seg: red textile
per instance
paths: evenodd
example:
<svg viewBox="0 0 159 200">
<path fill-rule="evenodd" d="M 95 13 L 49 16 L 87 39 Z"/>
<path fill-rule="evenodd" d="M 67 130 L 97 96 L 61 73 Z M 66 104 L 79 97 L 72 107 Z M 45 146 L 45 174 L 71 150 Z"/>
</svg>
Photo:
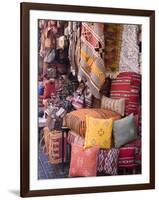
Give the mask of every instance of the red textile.
<svg viewBox="0 0 159 200">
<path fill-rule="evenodd" d="M 134 163 L 135 159 L 135 147 L 131 146 L 133 147 L 124 147 L 120 148 L 119 154 L 119 158 L 118 162 L 119 168 L 124 168 L 122 167 L 127 168 L 132 168 L 130 167 L 134 166 L 135 162 Z"/>
<path fill-rule="evenodd" d="M 44 93 L 44 99 L 50 98 L 52 93 L 55 93 L 56 89 L 55 91 L 55 83 L 53 82 L 49 82 L 45 84 Z"/>
<path fill-rule="evenodd" d="M 115 80 L 112 80 L 111 90 L 110 93 L 110 97 L 115 99 L 124 98 L 125 98 L 125 114 L 128 115 L 132 113 L 137 114 L 138 114 L 138 109 L 140 102 L 140 93 L 139 95 L 140 89 L 141 79 L 141 75 L 133 72 L 121 72 Z"/>
</svg>

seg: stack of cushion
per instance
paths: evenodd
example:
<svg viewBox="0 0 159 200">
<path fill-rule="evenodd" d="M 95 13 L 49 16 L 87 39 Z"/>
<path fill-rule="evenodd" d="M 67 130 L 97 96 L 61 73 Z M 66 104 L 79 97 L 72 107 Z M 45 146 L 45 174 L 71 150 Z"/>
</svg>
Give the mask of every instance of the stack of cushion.
<svg viewBox="0 0 159 200">
<path fill-rule="evenodd" d="M 132 72 L 121 72 L 115 80 L 112 80 L 112 83 L 110 93 L 110 98 L 103 96 L 101 102 L 101 109 L 81 109 L 77 111 L 74 111 L 66 115 L 65 120 L 65 126 L 68 126 L 71 130 L 69 136 L 69 141 L 72 145 L 70 170 L 69 176 L 92 176 L 96 175 L 95 171 L 100 173 L 104 173 L 110 175 L 118 175 L 118 168 L 132 168 L 138 164 L 141 164 L 141 139 L 138 139 L 137 131 L 138 133 L 137 127 L 139 123 L 140 99 L 140 91 L 141 77 L 139 74 Z M 92 159 L 93 155 L 95 160 L 91 160 L 90 163 L 83 157 L 88 156 L 89 153 Z M 81 172 L 82 166 L 84 172 Z M 72 144 L 77 144 L 75 146 Z M 91 163 L 93 165 L 88 165 Z M 96 164 L 94 163 L 96 160 Z"/>
<path fill-rule="evenodd" d="M 86 131 L 85 138 L 80 136 L 76 133 L 70 130 L 68 139 L 71 144 L 76 144 L 76 147 L 72 146 L 71 157 L 70 171 L 69 176 L 95 176 L 94 169 L 99 173 L 104 173 L 108 175 L 118 175 L 118 167 L 120 168 L 122 167 L 131 168 L 137 165 L 135 161 L 136 150 L 135 144 L 137 140 L 137 131 L 135 122 L 133 114 L 132 114 L 124 118 L 117 120 L 113 120 L 112 118 L 108 119 L 102 119 L 94 118 L 86 115 Z M 91 156 L 94 156 L 94 161 L 90 160 L 94 163 L 89 167 L 89 165 L 85 158 L 85 154 L 88 155 L 88 149 Z M 83 172 L 81 172 L 81 166 L 83 166 Z M 98 153 L 96 148 L 99 148 Z M 92 172 L 92 166 L 94 170 Z M 95 166 L 95 161 L 97 162 Z"/>
</svg>

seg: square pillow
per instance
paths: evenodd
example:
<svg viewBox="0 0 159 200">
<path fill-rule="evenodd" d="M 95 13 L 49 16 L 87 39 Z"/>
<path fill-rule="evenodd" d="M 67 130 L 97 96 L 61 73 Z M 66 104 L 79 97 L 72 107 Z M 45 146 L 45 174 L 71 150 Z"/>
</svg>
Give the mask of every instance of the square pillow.
<svg viewBox="0 0 159 200">
<path fill-rule="evenodd" d="M 108 119 L 101 119 L 95 118 L 88 116 L 86 116 L 86 130 L 85 141 L 84 148 L 87 148 L 95 146 L 99 146 L 101 148 L 105 148 L 109 149 L 111 147 L 112 137 L 112 130 L 113 120 L 112 118 Z"/>
<path fill-rule="evenodd" d="M 119 155 L 118 164 L 119 168 L 131 168 L 135 166 L 135 147 L 131 146 L 133 147 L 124 147 L 120 148 Z"/>
<path fill-rule="evenodd" d="M 108 150 L 102 149 L 100 149 L 98 159 L 97 171 L 99 172 L 103 172 L 110 175 L 117 175 L 118 173 L 118 163 L 119 149 L 115 148 L 112 148 Z"/>
<path fill-rule="evenodd" d="M 97 162 L 99 150 L 99 147 L 93 147 L 88 149 L 84 149 L 83 147 L 76 144 L 72 144 L 71 147 L 71 159 L 69 172 L 69 176 L 74 177 L 83 176 L 85 177 L 96 176 L 97 168 Z"/>
<path fill-rule="evenodd" d="M 118 148 L 136 139 L 137 137 L 137 128 L 135 123 L 133 114 L 132 114 L 128 116 L 119 120 L 114 121 L 113 128 L 114 144 L 116 148 Z"/>
<path fill-rule="evenodd" d="M 121 115 L 122 116 L 124 116 L 125 110 L 125 100 L 124 98 L 118 99 L 112 99 L 105 96 L 102 96 L 101 104 L 101 108 L 108 109 L 112 111 L 114 111 Z"/>
</svg>

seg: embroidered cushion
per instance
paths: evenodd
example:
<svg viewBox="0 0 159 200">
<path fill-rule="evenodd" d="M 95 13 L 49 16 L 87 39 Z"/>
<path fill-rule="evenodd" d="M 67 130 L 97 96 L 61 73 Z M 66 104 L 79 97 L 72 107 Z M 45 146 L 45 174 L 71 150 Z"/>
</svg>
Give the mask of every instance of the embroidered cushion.
<svg viewBox="0 0 159 200">
<path fill-rule="evenodd" d="M 131 168 L 135 165 L 135 147 L 131 146 L 133 147 L 124 147 L 120 148 L 119 155 L 119 161 L 118 159 L 119 168 L 124 168 L 122 167 Z"/>
<path fill-rule="evenodd" d="M 124 116 L 125 110 L 125 101 L 124 97 L 123 99 L 112 99 L 105 96 L 102 96 L 101 104 L 101 108 L 110 110 L 114 111 L 123 116 Z"/>
<path fill-rule="evenodd" d="M 85 139 L 84 148 L 87 148 L 95 146 L 99 146 L 101 148 L 105 148 L 109 149 L 111 146 L 112 137 L 112 133 L 113 119 L 101 119 L 95 118 L 88 116 L 86 116 L 86 132 Z"/>
<path fill-rule="evenodd" d="M 106 119 L 113 118 L 113 120 L 120 119 L 121 117 L 120 115 L 113 111 L 112 111 L 105 109 L 97 108 L 99 109 L 93 109 L 89 108 L 91 109 L 81 109 L 73 111 L 69 113 L 65 116 L 63 121 L 63 125 L 69 127 L 69 128 L 83 137 L 85 136 L 86 128 L 86 115 L 97 118 L 101 118 Z"/>
<path fill-rule="evenodd" d="M 127 144 L 127 143 L 132 141 L 136 139 L 137 137 L 137 127 L 136 127 L 133 114 L 132 114 L 128 116 L 119 120 L 114 121 L 113 128 L 114 144 L 116 148 L 118 148 L 122 146 L 123 145 Z"/>
<path fill-rule="evenodd" d="M 103 172 L 110 175 L 117 175 L 118 173 L 118 163 L 119 149 L 115 148 L 112 148 L 108 150 L 102 149 L 100 149 L 98 159 L 97 171 L 99 172 Z"/>
<path fill-rule="evenodd" d="M 72 144 L 71 153 L 71 159 L 69 172 L 69 176 L 73 177 L 74 176 L 83 176 L 87 177 L 92 176 L 96 176 L 97 166 L 97 161 L 99 149 L 99 147 L 93 147 L 88 149 L 84 149 L 83 147 L 76 144 Z"/>
</svg>

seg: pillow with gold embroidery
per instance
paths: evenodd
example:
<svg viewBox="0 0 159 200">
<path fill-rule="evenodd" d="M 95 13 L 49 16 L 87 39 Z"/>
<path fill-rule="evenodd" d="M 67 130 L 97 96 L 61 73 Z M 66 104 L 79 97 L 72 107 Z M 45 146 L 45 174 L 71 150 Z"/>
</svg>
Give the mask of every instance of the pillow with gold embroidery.
<svg viewBox="0 0 159 200">
<path fill-rule="evenodd" d="M 95 146 L 99 146 L 101 148 L 107 148 L 107 149 L 111 148 L 112 132 L 113 119 L 112 118 L 108 119 L 103 119 L 95 118 L 88 116 L 86 116 L 86 132 L 84 148 L 87 148 Z"/>
</svg>

